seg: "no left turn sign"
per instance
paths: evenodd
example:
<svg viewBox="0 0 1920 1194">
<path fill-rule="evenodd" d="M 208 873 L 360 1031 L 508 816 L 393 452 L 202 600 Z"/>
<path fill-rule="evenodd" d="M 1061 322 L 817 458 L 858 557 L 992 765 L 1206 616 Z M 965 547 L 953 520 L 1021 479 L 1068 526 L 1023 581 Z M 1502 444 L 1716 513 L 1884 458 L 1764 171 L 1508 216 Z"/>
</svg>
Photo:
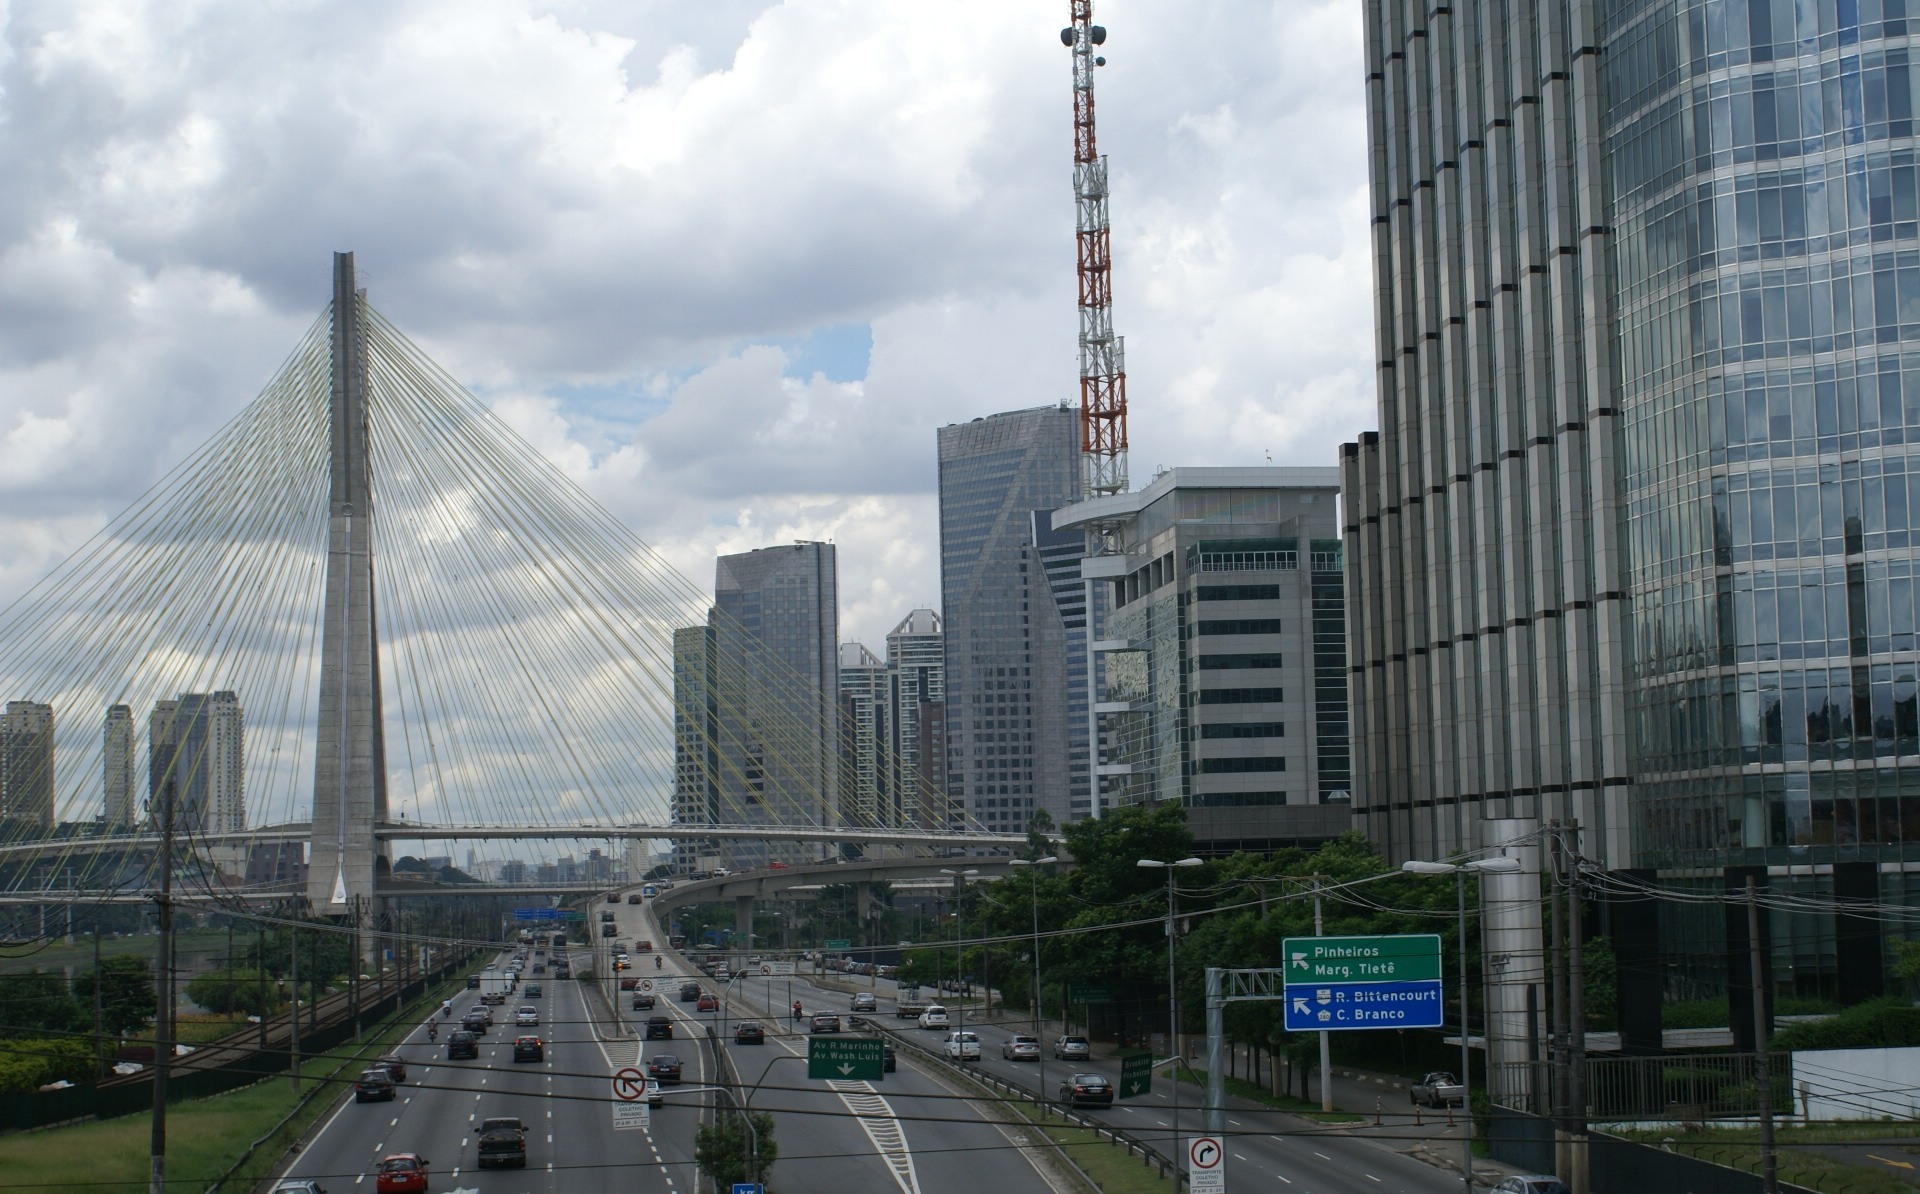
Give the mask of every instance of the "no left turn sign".
<svg viewBox="0 0 1920 1194">
<path fill-rule="evenodd" d="M 628 1067 L 616 1072 L 613 1076 L 613 1093 L 617 1099 L 629 1102 L 640 1100 L 645 1094 L 645 1076 L 639 1069 Z"/>
</svg>

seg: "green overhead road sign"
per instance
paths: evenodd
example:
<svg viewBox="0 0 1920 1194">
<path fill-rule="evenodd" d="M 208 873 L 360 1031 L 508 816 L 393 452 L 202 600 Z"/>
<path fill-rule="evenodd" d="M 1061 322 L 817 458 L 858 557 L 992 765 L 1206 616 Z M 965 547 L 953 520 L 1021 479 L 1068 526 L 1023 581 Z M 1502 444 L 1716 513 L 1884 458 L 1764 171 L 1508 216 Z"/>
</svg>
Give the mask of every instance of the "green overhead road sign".
<svg viewBox="0 0 1920 1194">
<path fill-rule="evenodd" d="M 1149 1053 L 1123 1056 L 1121 1078 L 1118 1090 L 1118 1097 L 1124 1099 L 1151 1093 L 1153 1060 Z"/>
<path fill-rule="evenodd" d="M 884 1041 L 874 1038 L 843 1038 L 816 1036 L 809 1038 L 808 1061 L 808 1079 L 882 1080 L 884 1065 Z"/>
<path fill-rule="evenodd" d="M 1070 1003 L 1083 1004 L 1113 1002 L 1113 993 L 1111 983 L 1104 981 L 1090 981 L 1068 980 L 1068 999 Z"/>
<path fill-rule="evenodd" d="M 830 950 L 845 950 L 851 948 L 851 943 L 850 939 L 827 939 L 824 943 L 824 948 Z"/>
<path fill-rule="evenodd" d="M 1287 938 L 1282 942 L 1282 965 L 1286 984 L 1295 986 L 1317 983 L 1371 983 L 1437 980 L 1442 977 L 1439 935 L 1433 934 Z"/>
</svg>

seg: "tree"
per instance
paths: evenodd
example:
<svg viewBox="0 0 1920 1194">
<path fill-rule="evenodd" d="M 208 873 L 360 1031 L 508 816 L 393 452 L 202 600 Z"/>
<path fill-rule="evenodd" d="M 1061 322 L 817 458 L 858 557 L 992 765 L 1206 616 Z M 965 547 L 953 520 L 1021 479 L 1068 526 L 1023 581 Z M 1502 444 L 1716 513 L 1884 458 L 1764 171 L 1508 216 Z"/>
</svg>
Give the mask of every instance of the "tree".
<svg viewBox="0 0 1920 1194">
<path fill-rule="evenodd" d="M 760 1180 L 777 1158 L 773 1116 L 767 1112 L 746 1112 L 752 1123 L 753 1136 L 745 1130 L 741 1115 L 724 1113 L 718 1116 L 715 1123 L 698 1127 L 695 1138 L 695 1163 L 724 1189 L 738 1183 Z M 748 1157 L 750 1146 L 753 1150 L 756 1172 L 749 1175 Z"/>
<path fill-rule="evenodd" d="M 0 976 L 0 1037 L 12 1038 L 82 1032 L 91 1025 L 91 1016 L 84 1014 L 70 992 L 66 981 L 60 974 L 35 970 L 24 973 Z"/>
<path fill-rule="evenodd" d="M 150 963 L 145 957 L 121 955 L 103 959 L 98 975 L 101 985 L 102 1031 L 116 1036 L 144 1028 L 151 1022 L 157 1007 L 154 979 Z M 96 972 L 88 971 L 76 976 L 73 986 L 73 996 L 85 1015 L 90 1016 L 93 1003 Z"/>
<path fill-rule="evenodd" d="M 185 988 L 188 998 L 208 1011 L 220 1014 L 246 1013 L 250 1015 L 262 1015 L 279 1007 L 280 1001 L 277 986 L 257 969 L 241 968 L 226 968 L 207 972 L 191 980 Z"/>
</svg>

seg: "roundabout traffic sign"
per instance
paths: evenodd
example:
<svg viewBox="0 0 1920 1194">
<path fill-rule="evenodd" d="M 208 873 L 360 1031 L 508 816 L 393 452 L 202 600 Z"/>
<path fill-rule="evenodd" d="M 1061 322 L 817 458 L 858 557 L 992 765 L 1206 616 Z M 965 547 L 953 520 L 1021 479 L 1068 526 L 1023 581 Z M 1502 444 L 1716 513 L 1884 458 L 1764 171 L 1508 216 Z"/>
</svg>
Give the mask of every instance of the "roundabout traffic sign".
<svg viewBox="0 0 1920 1194">
<path fill-rule="evenodd" d="M 636 1068 L 626 1067 L 613 1074 L 613 1093 L 618 1100 L 629 1102 L 638 1101 L 644 1097 L 646 1080 L 644 1074 Z"/>
</svg>

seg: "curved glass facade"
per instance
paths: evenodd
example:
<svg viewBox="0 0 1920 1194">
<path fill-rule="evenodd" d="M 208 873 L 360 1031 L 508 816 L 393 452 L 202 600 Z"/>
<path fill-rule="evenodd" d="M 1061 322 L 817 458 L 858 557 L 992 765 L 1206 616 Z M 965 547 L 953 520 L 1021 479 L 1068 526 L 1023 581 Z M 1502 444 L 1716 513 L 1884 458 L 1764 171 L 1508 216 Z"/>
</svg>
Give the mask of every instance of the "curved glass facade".
<svg viewBox="0 0 1920 1194">
<path fill-rule="evenodd" d="M 1719 0 L 1602 5 L 1597 12 L 1609 178 L 1628 569 L 1636 862 L 1645 865 L 1900 857 L 1920 841 L 1920 719 L 1917 715 L 1913 525 L 1920 525 L 1920 176 L 1915 175 L 1913 44 L 1904 0 Z"/>
</svg>

